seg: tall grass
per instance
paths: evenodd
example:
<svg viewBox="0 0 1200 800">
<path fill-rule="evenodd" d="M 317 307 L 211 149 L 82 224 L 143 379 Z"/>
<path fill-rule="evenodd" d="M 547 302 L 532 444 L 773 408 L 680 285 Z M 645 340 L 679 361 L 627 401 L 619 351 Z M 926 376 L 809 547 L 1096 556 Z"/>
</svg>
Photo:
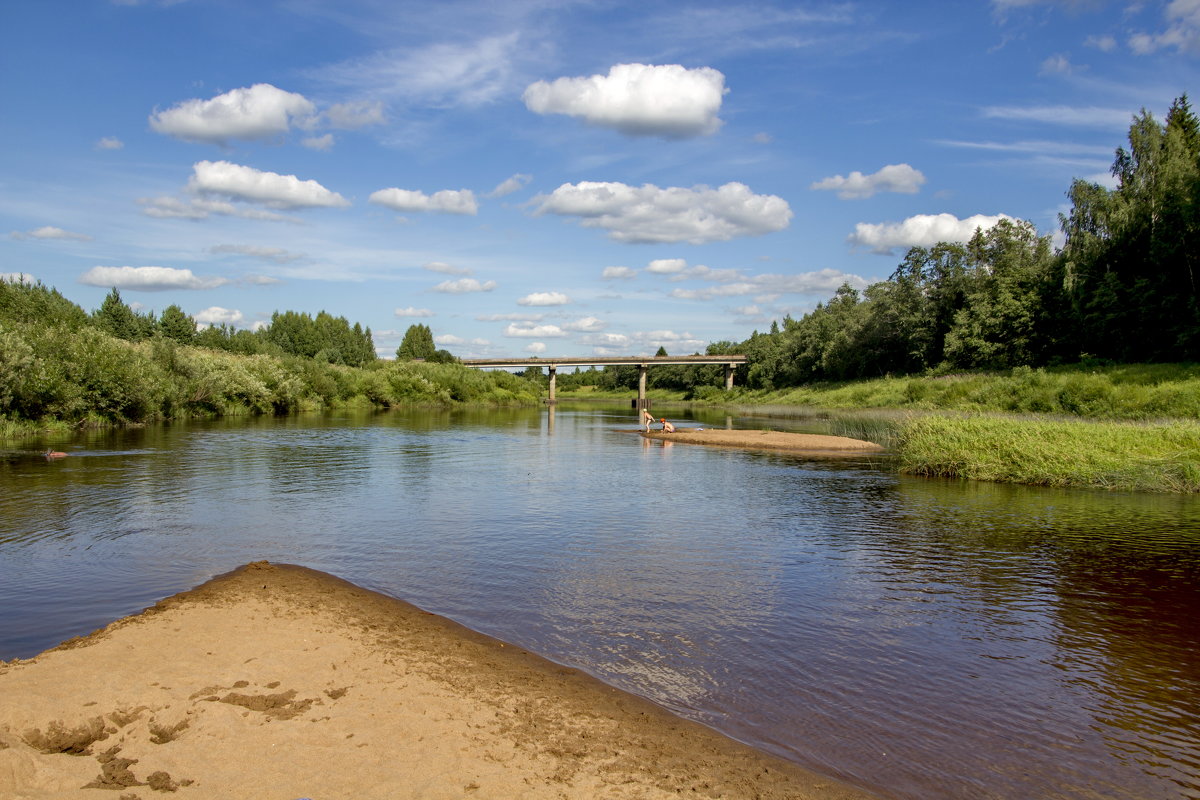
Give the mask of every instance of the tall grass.
<svg viewBox="0 0 1200 800">
<path fill-rule="evenodd" d="M 1066 421 L 932 414 L 911 417 L 896 424 L 891 444 L 898 457 L 900 471 L 911 474 L 1042 485 L 1088 487 L 1119 490 L 1166 492 L 1200 492 L 1200 423 L 1189 421 L 1150 424 L 1122 422 Z"/>
</svg>

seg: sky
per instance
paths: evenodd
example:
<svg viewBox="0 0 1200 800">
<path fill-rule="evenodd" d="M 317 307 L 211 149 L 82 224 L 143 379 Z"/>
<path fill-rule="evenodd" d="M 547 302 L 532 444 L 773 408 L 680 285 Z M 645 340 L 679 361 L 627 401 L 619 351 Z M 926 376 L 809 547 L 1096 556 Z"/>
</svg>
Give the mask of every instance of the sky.
<svg viewBox="0 0 1200 800">
<path fill-rule="evenodd" d="M 1200 1 L 990 0 L 711 3 L 506 0 L 61 0 L 5 3 L 0 11 L 0 277 L 41 281 L 90 311 L 115 287 L 133 308 L 157 313 L 175 303 L 202 324 L 262 327 L 275 311 L 326 312 L 371 328 L 380 357 L 392 357 L 409 325 L 428 324 L 439 346 L 462 358 L 696 353 L 713 341 L 741 341 L 789 315 L 798 319 L 847 283 L 859 289 L 890 276 L 910 246 L 962 240 L 1005 217 L 1029 221 L 1059 243 L 1058 219 L 1076 177 L 1112 185 L 1108 170 L 1134 116 L 1144 108 L 1162 120 L 1173 99 L 1200 86 Z"/>
</svg>

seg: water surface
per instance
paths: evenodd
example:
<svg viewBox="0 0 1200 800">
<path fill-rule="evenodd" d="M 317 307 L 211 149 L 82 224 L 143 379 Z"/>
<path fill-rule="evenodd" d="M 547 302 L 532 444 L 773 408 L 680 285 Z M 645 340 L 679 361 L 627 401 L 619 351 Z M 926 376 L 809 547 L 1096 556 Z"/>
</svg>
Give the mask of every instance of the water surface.
<svg viewBox="0 0 1200 800">
<path fill-rule="evenodd" d="M 649 442 L 635 435 L 636 417 L 627 409 L 561 406 L 558 410 L 402 412 L 227 421 L 94 433 L 54 445 L 73 454 L 54 463 L 15 449 L 0 454 L 0 658 L 26 657 L 256 558 L 303 564 L 399 597 L 603 678 L 776 754 L 895 798 L 1200 798 L 1200 503 L 1195 498 L 1041 489 L 899 477 L 877 456 L 813 458 Z M 811 429 L 812 422 L 708 414 L 680 424 Z"/>
</svg>

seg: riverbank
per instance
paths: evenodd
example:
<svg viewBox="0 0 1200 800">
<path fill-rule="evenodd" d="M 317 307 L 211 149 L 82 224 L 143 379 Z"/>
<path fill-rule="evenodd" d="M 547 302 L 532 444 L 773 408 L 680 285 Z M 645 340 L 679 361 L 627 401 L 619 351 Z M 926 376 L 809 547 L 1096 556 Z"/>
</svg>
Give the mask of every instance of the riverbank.
<svg viewBox="0 0 1200 800">
<path fill-rule="evenodd" d="M 0 796 L 16 798 L 146 798 L 171 790 L 179 797 L 344 798 L 660 798 L 688 796 L 735 798 L 864 798 L 870 795 L 776 759 L 584 675 L 400 602 L 310 569 L 256 562 L 31 659 L 0 664 Z"/>
</svg>

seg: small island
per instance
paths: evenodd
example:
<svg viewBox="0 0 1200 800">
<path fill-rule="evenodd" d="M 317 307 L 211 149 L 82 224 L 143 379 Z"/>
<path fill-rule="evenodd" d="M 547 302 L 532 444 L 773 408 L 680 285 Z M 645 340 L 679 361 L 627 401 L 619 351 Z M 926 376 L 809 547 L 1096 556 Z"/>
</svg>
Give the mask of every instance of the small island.
<svg viewBox="0 0 1200 800">
<path fill-rule="evenodd" d="M 829 454 L 860 454 L 868 452 L 882 452 L 885 448 L 872 442 L 840 436 L 757 430 L 700 429 L 680 429 L 669 433 L 658 430 L 642 432 L 642 436 L 649 439 L 695 444 L 763 450 Z"/>
</svg>

